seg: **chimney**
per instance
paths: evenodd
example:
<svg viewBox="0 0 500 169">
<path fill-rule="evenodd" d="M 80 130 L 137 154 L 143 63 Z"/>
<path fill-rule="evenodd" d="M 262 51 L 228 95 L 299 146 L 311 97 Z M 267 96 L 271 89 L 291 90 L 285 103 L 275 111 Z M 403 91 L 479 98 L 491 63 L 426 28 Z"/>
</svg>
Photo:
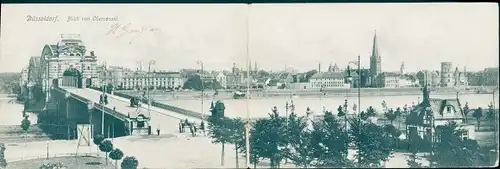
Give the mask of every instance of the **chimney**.
<svg viewBox="0 0 500 169">
<path fill-rule="evenodd" d="M 321 63 L 318 63 L 318 73 L 322 72 L 321 71 Z"/>
</svg>

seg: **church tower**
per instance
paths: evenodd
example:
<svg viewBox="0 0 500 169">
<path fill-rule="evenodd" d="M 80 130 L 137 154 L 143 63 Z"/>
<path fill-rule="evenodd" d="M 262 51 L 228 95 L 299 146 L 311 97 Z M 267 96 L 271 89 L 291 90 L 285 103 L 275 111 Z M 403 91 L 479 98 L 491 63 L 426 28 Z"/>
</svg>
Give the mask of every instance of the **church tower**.
<svg viewBox="0 0 500 169">
<path fill-rule="evenodd" d="M 406 74 L 406 71 L 405 66 L 403 61 L 400 68 L 400 74 L 402 75 Z"/>
<path fill-rule="evenodd" d="M 378 50 L 377 38 L 376 31 L 375 32 L 373 42 L 372 53 L 370 59 L 370 70 L 372 82 L 372 87 L 377 87 L 379 86 L 377 78 L 378 76 L 381 72 L 381 57 Z"/>
</svg>

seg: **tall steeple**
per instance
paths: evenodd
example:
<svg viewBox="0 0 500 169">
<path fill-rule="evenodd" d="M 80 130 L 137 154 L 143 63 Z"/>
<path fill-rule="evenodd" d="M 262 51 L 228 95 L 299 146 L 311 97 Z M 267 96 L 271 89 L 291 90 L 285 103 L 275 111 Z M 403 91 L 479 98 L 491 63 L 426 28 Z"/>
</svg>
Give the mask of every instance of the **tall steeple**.
<svg viewBox="0 0 500 169">
<path fill-rule="evenodd" d="M 257 63 L 255 60 L 254 65 L 254 69 L 256 73 L 258 70 Z"/>
<path fill-rule="evenodd" d="M 376 80 L 378 76 L 381 72 L 381 57 L 378 48 L 377 38 L 376 31 L 374 33 L 373 42 L 372 53 L 370 59 L 370 71 L 371 77 L 372 87 L 377 87 L 381 86 L 376 82 L 379 80 Z"/>
<path fill-rule="evenodd" d="M 377 40 L 376 29 L 374 35 L 373 40 L 372 53 L 371 57 L 374 57 L 380 59 L 379 51 L 378 50 L 378 45 Z"/>
</svg>

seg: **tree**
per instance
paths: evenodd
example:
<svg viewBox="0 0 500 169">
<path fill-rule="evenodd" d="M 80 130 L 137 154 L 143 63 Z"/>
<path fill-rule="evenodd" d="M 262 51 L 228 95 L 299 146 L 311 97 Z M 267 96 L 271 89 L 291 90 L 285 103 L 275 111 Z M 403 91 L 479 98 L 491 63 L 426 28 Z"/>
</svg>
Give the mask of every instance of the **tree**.
<svg viewBox="0 0 500 169">
<path fill-rule="evenodd" d="M 211 139 L 212 137 L 212 143 L 220 143 L 221 145 L 221 166 L 225 165 L 224 164 L 224 154 L 225 144 L 231 142 L 231 129 L 229 128 L 231 125 L 231 119 L 226 117 L 222 117 L 210 116 L 208 121 L 209 121 L 208 127 L 210 128 L 209 133 Z"/>
<path fill-rule="evenodd" d="M 315 74 L 319 72 L 315 69 L 314 69 L 312 70 L 311 70 L 307 72 L 306 71 L 305 81 L 308 82 L 311 77 Z"/>
<path fill-rule="evenodd" d="M 351 126 L 352 126 L 350 131 L 352 138 L 351 138 L 357 148 L 358 153 L 354 156 L 357 158 L 357 167 L 381 167 L 379 163 L 387 161 L 392 154 L 393 149 L 392 148 L 393 140 L 389 133 L 385 132 L 382 127 L 373 123 L 365 122 L 361 119 L 355 117 L 351 122 Z"/>
<path fill-rule="evenodd" d="M 235 146 L 236 164 L 236 168 L 239 168 L 239 164 L 238 151 L 239 151 L 241 146 L 244 144 L 245 138 L 244 134 L 245 130 L 245 125 L 244 121 L 240 118 L 232 118 L 230 122 L 230 127 L 231 133 L 229 137 L 229 142 L 234 144 Z"/>
<path fill-rule="evenodd" d="M 102 140 L 103 142 L 105 138 L 104 137 L 102 134 L 100 134 L 96 135 L 93 139 L 93 143 L 97 146 L 97 152 L 99 151 L 99 147 L 102 142 Z M 99 156 L 99 153 L 98 154 Z"/>
<path fill-rule="evenodd" d="M 137 168 L 139 164 L 138 160 L 134 157 L 132 156 L 129 156 L 125 157 L 121 163 L 121 169 L 137 169 Z"/>
<path fill-rule="evenodd" d="M 398 115 L 392 108 L 390 109 L 386 112 L 384 112 L 384 115 L 390 122 L 391 127 L 393 125 L 393 121 L 398 117 Z"/>
<path fill-rule="evenodd" d="M 5 159 L 5 154 L 4 154 L 6 147 L 5 149 L 5 145 L 4 143 L 0 143 L 0 168 L 5 168 L 7 165 L 7 163 Z"/>
<path fill-rule="evenodd" d="M 399 146 L 399 136 L 402 134 L 400 130 L 395 127 L 395 126 L 391 124 L 389 125 L 385 125 L 384 127 L 384 131 L 387 133 L 389 133 L 393 140 L 393 142 L 396 148 L 400 147 Z"/>
<path fill-rule="evenodd" d="M 344 119 L 344 128 L 346 133 L 347 131 L 347 117 L 346 112 L 345 112 L 343 107 L 340 105 L 339 106 L 337 109 L 337 113 L 338 111 L 337 116 L 339 117 L 343 117 Z"/>
<path fill-rule="evenodd" d="M 481 107 L 480 107 L 476 109 L 475 109 L 472 115 L 475 119 L 476 117 L 477 123 L 477 128 L 479 131 L 480 127 L 480 119 L 483 115 L 483 111 Z"/>
<path fill-rule="evenodd" d="M 412 143 L 409 143 L 413 146 L 410 149 L 410 154 L 408 159 L 407 160 L 407 164 L 409 168 L 424 168 L 424 166 L 419 162 L 417 161 L 421 159 L 417 156 L 418 151 L 418 147 L 419 143 L 415 141 L 417 140 L 415 139 L 414 138 Z"/>
<path fill-rule="evenodd" d="M 463 111 L 465 118 L 464 116 L 465 122 L 467 122 L 468 116 L 468 114 L 470 110 L 468 104 L 468 102 L 466 102 L 465 106 L 463 107 Z"/>
<path fill-rule="evenodd" d="M 313 160 L 312 157 L 312 151 L 309 150 L 312 146 L 312 136 L 310 131 L 307 131 L 307 123 L 305 118 L 298 116 L 292 111 L 287 118 L 287 122 L 285 129 L 284 134 L 286 138 L 287 145 L 284 157 L 291 160 L 295 165 L 300 166 L 306 168 L 310 166 Z"/>
<path fill-rule="evenodd" d="M 458 125 L 454 122 L 449 122 L 449 123 L 436 129 L 438 136 L 438 140 L 433 147 L 434 147 L 433 154 L 430 159 L 433 164 L 433 167 L 473 167 L 478 165 L 478 159 L 481 155 L 479 151 L 479 146 L 476 140 L 463 139 L 462 136 L 463 130 L 458 129 Z"/>
<path fill-rule="evenodd" d="M 495 110 L 493 109 L 493 105 L 491 102 L 488 106 L 488 111 L 487 109 L 486 116 L 487 118 L 490 122 L 490 126 L 491 130 L 494 130 L 495 124 Z"/>
<path fill-rule="evenodd" d="M 257 163 L 261 158 L 265 159 L 269 159 L 271 161 L 270 168 L 279 168 L 280 163 L 283 158 L 287 156 L 287 142 L 285 134 L 285 127 L 286 123 L 285 118 L 279 116 L 276 106 L 272 109 L 272 113 L 269 113 L 270 118 L 260 119 L 256 120 L 250 134 L 251 147 L 250 148 L 250 153 L 252 156 L 251 161 L 253 161 L 255 168 Z M 244 146 L 241 147 L 243 148 L 242 152 L 245 152 L 244 148 L 247 148 Z"/>
<path fill-rule="evenodd" d="M 104 140 L 104 142 L 103 140 L 99 146 L 99 148 L 101 151 L 106 153 L 106 165 L 108 162 L 108 153 L 112 151 L 113 149 L 113 145 L 111 141 L 109 140 Z"/>
<path fill-rule="evenodd" d="M 360 118 L 363 120 L 366 120 L 370 117 L 375 117 L 377 115 L 374 108 L 371 106 L 369 106 L 369 107 L 366 111 L 362 111 L 360 114 Z"/>
<path fill-rule="evenodd" d="M 118 167 L 117 162 L 117 161 L 121 159 L 124 155 L 122 151 L 119 149 L 117 148 L 113 150 L 109 153 L 109 157 L 113 160 L 115 160 L 115 167 Z"/>
<path fill-rule="evenodd" d="M 27 132 L 31 124 L 31 122 L 29 120 L 27 116 L 25 116 L 23 120 L 21 122 L 21 127 L 22 129 L 25 133 L 25 146 L 27 146 Z"/>
<path fill-rule="evenodd" d="M 325 114 L 322 121 L 314 122 L 313 125 L 313 131 L 311 132 L 312 138 L 312 142 L 311 147 L 308 148 L 312 155 L 311 159 L 316 161 L 315 166 L 320 168 L 327 167 L 337 168 L 346 167 L 350 167 L 350 161 L 348 158 L 348 148 L 349 140 L 348 133 L 343 132 L 341 121 L 333 116 L 331 112 L 325 112 Z"/>
</svg>

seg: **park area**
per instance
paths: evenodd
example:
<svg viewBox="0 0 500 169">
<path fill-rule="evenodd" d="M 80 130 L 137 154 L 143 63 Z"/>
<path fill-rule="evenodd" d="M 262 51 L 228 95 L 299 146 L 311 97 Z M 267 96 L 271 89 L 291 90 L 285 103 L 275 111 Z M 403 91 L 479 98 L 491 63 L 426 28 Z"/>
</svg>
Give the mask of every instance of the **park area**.
<svg viewBox="0 0 500 169">
<path fill-rule="evenodd" d="M 59 163 L 67 169 L 114 169 L 115 167 L 109 162 L 107 166 L 104 158 L 100 158 L 89 156 L 81 156 L 77 157 L 74 156 L 70 157 L 55 157 L 47 159 L 43 158 L 39 159 L 24 160 L 20 161 L 9 162 L 6 169 L 36 169 L 40 168 L 43 164 L 55 164 Z"/>
</svg>

